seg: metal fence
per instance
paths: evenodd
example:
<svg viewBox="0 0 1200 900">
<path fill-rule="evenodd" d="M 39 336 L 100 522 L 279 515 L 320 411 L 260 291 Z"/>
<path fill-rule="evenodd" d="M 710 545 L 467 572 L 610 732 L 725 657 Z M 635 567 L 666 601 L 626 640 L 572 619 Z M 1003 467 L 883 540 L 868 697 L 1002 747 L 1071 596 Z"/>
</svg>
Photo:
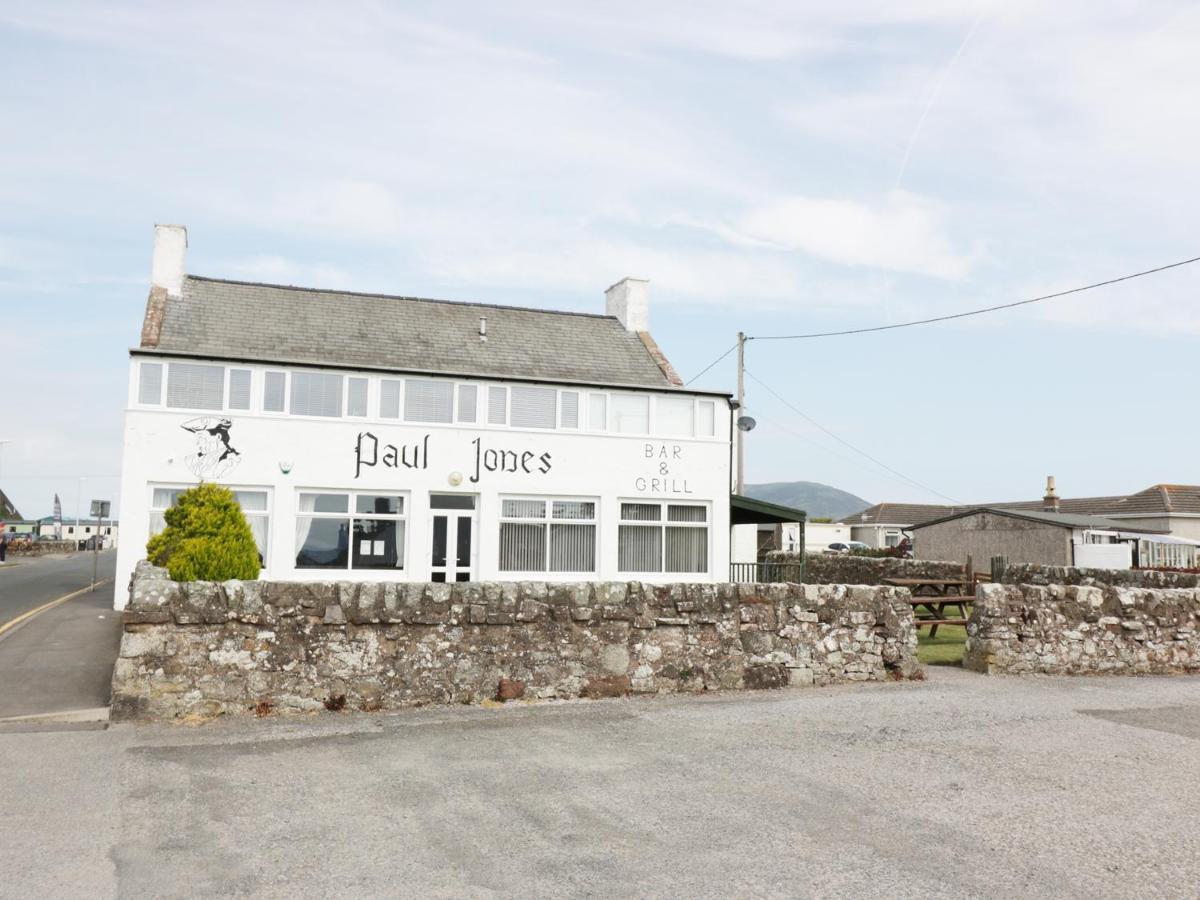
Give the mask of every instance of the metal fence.
<svg viewBox="0 0 1200 900">
<path fill-rule="evenodd" d="M 760 562 L 762 563 L 730 563 L 730 582 L 735 583 L 803 583 L 804 567 L 803 562 L 787 563 Z"/>
</svg>

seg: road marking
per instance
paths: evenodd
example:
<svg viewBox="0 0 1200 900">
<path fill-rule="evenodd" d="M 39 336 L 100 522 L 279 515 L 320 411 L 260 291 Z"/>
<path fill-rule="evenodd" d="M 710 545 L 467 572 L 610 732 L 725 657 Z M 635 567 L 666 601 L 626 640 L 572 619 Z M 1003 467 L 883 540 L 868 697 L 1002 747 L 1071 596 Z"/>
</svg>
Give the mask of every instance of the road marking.
<svg viewBox="0 0 1200 900">
<path fill-rule="evenodd" d="M 104 578 L 97 582 L 94 586 L 90 585 L 67 594 L 24 613 L 7 622 L 0 625 L 0 637 L 27 621 L 42 613 L 71 599 L 82 594 L 87 593 L 113 580 L 112 578 Z"/>
<path fill-rule="evenodd" d="M 0 725 L 9 723 L 32 722 L 79 723 L 107 722 L 109 718 L 109 707 L 94 708 L 15 716 L 0 719 Z"/>
</svg>

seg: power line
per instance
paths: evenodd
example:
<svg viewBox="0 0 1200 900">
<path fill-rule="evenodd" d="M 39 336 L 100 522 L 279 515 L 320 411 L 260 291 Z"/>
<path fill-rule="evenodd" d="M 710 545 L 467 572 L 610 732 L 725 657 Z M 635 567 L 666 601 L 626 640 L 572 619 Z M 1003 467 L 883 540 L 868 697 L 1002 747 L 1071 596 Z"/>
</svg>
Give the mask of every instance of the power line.
<svg viewBox="0 0 1200 900">
<path fill-rule="evenodd" d="M 686 382 L 684 386 L 689 385 L 706 373 L 726 357 L 737 348 L 738 344 L 735 343 L 701 371 Z"/>
<path fill-rule="evenodd" d="M 1028 299 L 947 315 L 894 324 L 827 332 L 786 335 L 770 335 L 748 336 L 746 340 L 784 340 L 817 338 L 885 331 L 963 318 L 1017 307 L 1066 296 L 1138 278 L 1195 263 L 1200 261 L 1199 256 L 1169 264 L 1087 285 Z"/>
<path fill-rule="evenodd" d="M 745 370 L 745 374 L 765 389 L 783 404 L 814 426 L 835 440 L 874 463 L 878 466 L 927 492 L 950 501 L 959 505 L 959 501 L 911 478 L 886 464 L 837 435 L 802 411 L 764 382 L 752 374 L 749 370 Z"/>
</svg>

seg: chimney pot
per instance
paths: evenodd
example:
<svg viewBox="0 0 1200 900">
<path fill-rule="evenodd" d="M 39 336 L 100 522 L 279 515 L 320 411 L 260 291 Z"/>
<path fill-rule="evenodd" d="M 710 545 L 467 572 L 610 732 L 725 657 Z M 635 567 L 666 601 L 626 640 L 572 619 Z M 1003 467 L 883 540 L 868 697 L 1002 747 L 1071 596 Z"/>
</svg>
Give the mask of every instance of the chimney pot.
<svg viewBox="0 0 1200 900">
<path fill-rule="evenodd" d="M 187 232 L 185 226 L 155 224 L 151 285 L 165 290 L 168 296 L 180 297 L 182 289 L 182 284 L 186 269 Z"/>
<path fill-rule="evenodd" d="M 1060 499 L 1056 492 L 1055 476 L 1047 476 L 1046 491 L 1043 500 L 1043 511 L 1050 512 L 1060 512 Z"/>
<path fill-rule="evenodd" d="M 625 277 L 605 290 L 606 306 L 606 314 L 617 318 L 628 331 L 641 332 L 648 332 L 648 279 Z"/>
</svg>

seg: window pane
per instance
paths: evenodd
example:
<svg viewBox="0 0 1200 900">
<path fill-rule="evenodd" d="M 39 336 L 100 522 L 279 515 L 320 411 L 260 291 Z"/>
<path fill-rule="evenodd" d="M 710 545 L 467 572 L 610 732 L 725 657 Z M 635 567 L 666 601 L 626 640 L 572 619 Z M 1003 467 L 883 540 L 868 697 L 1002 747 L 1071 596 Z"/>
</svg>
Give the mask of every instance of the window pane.
<svg viewBox="0 0 1200 900">
<path fill-rule="evenodd" d="M 514 386 L 511 390 L 511 423 L 513 427 L 547 428 L 554 429 L 556 422 L 556 390 L 549 388 L 522 386 Z"/>
<path fill-rule="evenodd" d="M 347 415 L 356 416 L 367 416 L 367 409 L 368 379 L 359 377 L 348 378 Z"/>
<path fill-rule="evenodd" d="M 465 517 L 459 517 L 457 526 L 456 561 L 458 567 L 469 567 L 471 563 L 472 529 L 472 519 Z"/>
<path fill-rule="evenodd" d="M 475 507 L 475 497 L 472 495 L 436 494 L 430 494 L 430 506 L 434 509 L 458 509 L 473 510 Z"/>
<path fill-rule="evenodd" d="M 563 391 L 560 395 L 560 426 L 564 428 L 577 428 L 579 424 L 579 392 Z"/>
<path fill-rule="evenodd" d="M 448 423 L 452 422 L 453 391 L 455 386 L 450 382 L 407 379 L 405 382 L 404 417 L 406 421 L 417 422 Z"/>
<path fill-rule="evenodd" d="M 610 430 L 620 433 L 644 434 L 648 432 L 649 404 L 649 398 L 642 396 L 618 394 L 612 396 L 612 418 L 610 422 Z"/>
<path fill-rule="evenodd" d="M 661 521 L 661 506 L 657 504 L 621 503 L 621 520 L 644 521 Z"/>
<path fill-rule="evenodd" d="M 588 425 L 591 430 L 598 430 L 602 431 L 607 430 L 607 396 L 603 394 L 589 394 L 589 416 Z"/>
<path fill-rule="evenodd" d="M 499 567 L 501 571 L 545 571 L 545 525 L 512 523 L 504 522 L 500 527 Z"/>
<path fill-rule="evenodd" d="M 556 572 L 595 572 L 595 525 L 574 525 L 552 524 L 550 528 L 549 569 Z"/>
<path fill-rule="evenodd" d="M 543 519 L 545 515 L 545 502 L 541 500 L 518 500 L 504 499 L 502 503 L 502 516 L 506 518 L 524 518 Z"/>
<path fill-rule="evenodd" d="M 705 506 L 689 505 L 675 505 L 673 504 L 668 506 L 668 521 L 675 522 L 703 522 L 707 521 L 707 509 Z"/>
<path fill-rule="evenodd" d="M 171 363 L 168 368 L 167 403 L 168 407 L 220 410 L 224 403 L 224 367 L 218 366 L 183 363 Z"/>
<path fill-rule="evenodd" d="M 708 528 L 684 528 L 667 526 L 666 530 L 666 571 L 674 573 L 697 573 L 706 572 L 708 568 L 707 553 Z"/>
<path fill-rule="evenodd" d="M 477 421 L 477 402 L 478 390 L 476 385 L 458 385 L 458 399 L 457 422 L 473 423 Z"/>
<path fill-rule="evenodd" d="M 507 425 L 507 388 L 500 386 L 490 386 L 488 390 L 488 424 L 495 425 Z"/>
<path fill-rule="evenodd" d="M 673 436 L 693 436 L 693 407 L 694 403 L 691 397 L 657 397 L 655 403 L 655 433 Z"/>
<path fill-rule="evenodd" d="M 185 489 L 179 488 L 154 488 L 152 498 L 152 508 L 163 510 L 173 507 L 179 495 Z"/>
<path fill-rule="evenodd" d="M 265 512 L 267 509 L 267 493 L 263 491 L 248 491 L 236 490 L 233 492 L 236 501 L 244 512 Z"/>
<path fill-rule="evenodd" d="M 404 569 L 404 544 L 405 522 L 396 520 L 383 520 L 355 519 L 353 525 L 353 540 L 352 567 L 356 569 Z"/>
<path fill-rule="evenodd" d="M 300 493 L 299 498 L 299 512 L 304 513 L 348 513 L 348 495 L 342 494 Z"/>
<path fill-rule="evenodd" d="M 552 519 L 561 519 L 593 520 L 595 516 L 595 503 L 587 501 L 553 501 Z"/>
<path fill-rule="evenodd" d="M 355 510 L 358 514 L 397 515 L 403 513 L 403 498 L 396 496 L 372 495 L 356 495 Z"/>
<path fill-rule="evenodd" d="M 247 369 L 229 369 L 229 409 L 250 410 L 251 400 L 251 371 Z"/>
<path fill-rule="evenodd" d="M 401 381 L 397 380 L 385 379 L 380 382 L 380 418 L 398 419 L 400 415 L 400 409 Z"/>
<path fill-rule="evenodd" d="M 290 408 L 291 414 L 336 417 L 341 416 L 342 406 L 342 376 L 337 374 L 308 372 L 294 372 L 291 376 L 291 385 Z"/>
<path fill-rule="evenodd" d="M 433 523 L 432 548 L 432 565 L 442 567 L 446 566 L 447 542 L 447 527 L 448 517 L 444 515 L 434 516 Z M 434 581 L 438 580 L 435 576 L 439 573 L 434 573 Z"/>
<path fill-rule="evenodd" d="M 698 402 L 697 409 L 696 436 L 707 437 L 715 436 L 715 403 L 712 401 L 703 400 Z"/>
<path fill-rule="evenodd" d="M 152 511 L 149 516 L 149 536 L 152 537 L 162 532 L 165 528 L 165 520 L 162 513 Z M 72 533 L 72 529 L 67 529 L 66 533 Z"/>
<path fill-rule="evenodd" d="M 348 559 L 349 527 L 349 519 L 322 519 L 299 515 L 296 520 L 296 568 L 346 568 Z"/>
<path fill-rule="evenodd" d="M 139 368 L 139 382 L 138 403 L 152 405 L 159 405 L 162 401 L 162 371 L 163 367 L 161 363 L 150 363 L 142 362 Z"/>
<path fill-rule="evenodd" d="M 259 560 L 260 564 L 265 563 L 267 543 L 268 526 L 269 520 L 267 516 L 263 515 L 248 515 L 246 518 L 253 534 L 258 552 Z"/>
<path fill-rule="evenodd" d="M 620 525 L 619 530 L 618 553 L 618 569 L 622 572 L 661 572 L 662 528 L 657 526 L 638 526 Z"/>
<path fill-rule="evenodd" d="M 284 412 L 285 383 L 286 375 L 281 372 L 266 372 L 264 380 L 264 403 L 263 407 L 265 411 L 278 412 Z"/>
</svg>

